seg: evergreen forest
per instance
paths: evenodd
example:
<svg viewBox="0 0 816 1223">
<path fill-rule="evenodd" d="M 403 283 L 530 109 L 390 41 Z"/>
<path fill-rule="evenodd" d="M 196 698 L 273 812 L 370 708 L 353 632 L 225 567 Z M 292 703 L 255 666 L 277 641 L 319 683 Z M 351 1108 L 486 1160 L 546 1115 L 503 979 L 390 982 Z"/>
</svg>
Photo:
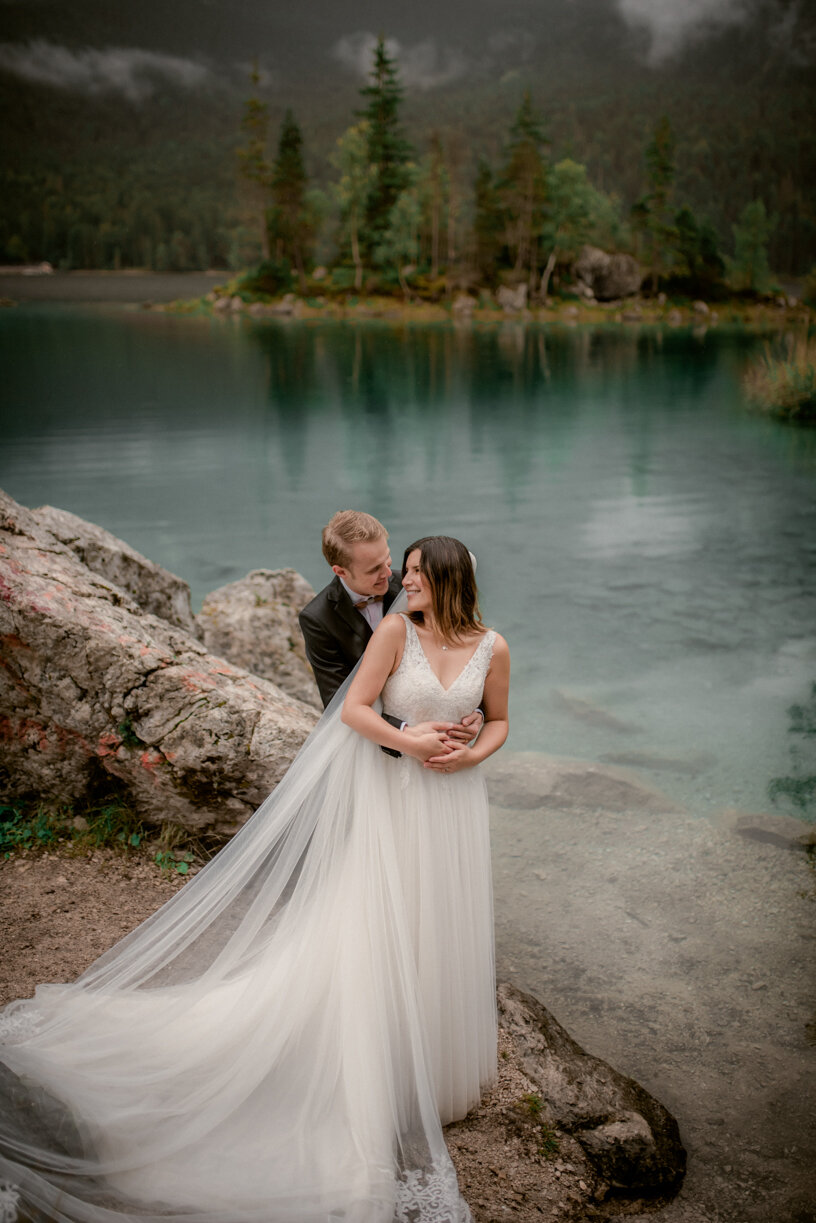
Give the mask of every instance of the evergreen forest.
<svg viewBox="0 0 816 1223">
<path fill-rule="evenodd" d="M 166 85 L 145 99 L 92 98 L 0 74 L 0 104 L 8 118 L 0 183 L 0 263 L 50 262 L 55 268 L 189 270 L 216 267 L 235 271 L 259 265 L 258 287 L 270 293 L 305 287 L 316 265 L 328 269 L 325 284 L 339 291 L 410 291 L 436 298 L 453 288 L 526 282 L 532 294 L 552 290 L 584 243 L 635 255 L 649 272 L 648 286 L 715 297 L 724 290 L 766 293 L 778 278 L 804 277 L 816 263 L 816 88 L 812 72 L 788 65 L 747 72 L 737 56 L 719 71 L 694 61 L 661 71 L 599 72 L 592 82 L 519 73 L 494 81 L 410 94 L 401 85 L 399 62 L 380 38 L 363 88 L 335 82 L 284 97 L 252 71 L 241 96 L 226 88 L 191 100 Z"/>
</svg>

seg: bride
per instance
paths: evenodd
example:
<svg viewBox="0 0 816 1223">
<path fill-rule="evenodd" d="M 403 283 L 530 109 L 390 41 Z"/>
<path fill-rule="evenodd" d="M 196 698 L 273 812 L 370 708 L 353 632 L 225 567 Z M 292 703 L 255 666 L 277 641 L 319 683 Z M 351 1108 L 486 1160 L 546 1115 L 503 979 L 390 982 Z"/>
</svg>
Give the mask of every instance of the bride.
<svg viewBox="0 0 816 1223">
<path fill-rule="evenodd" d="M 0 1014 L 0 1220 L 72 1223 L 160 1223 L 462 1223 L 469 1219 L 443 1140 L 441 1125 L 465 1115 L 495 1075 L 496 1039 L 491 882 L 486 789 L 477 766 L 506 739 L 509 654 L 505 640 L 480 622 L 471 555 L 457 539 L 429 536 L 408 548 L 402 570 L 408 613 L 388 615 L 378 627 L 349 686 L 338 693 L 284 778 L 238 835 L 185 888 L 70 985 L 46 985 Z M 457 722 L 481 702 L 486 722 L 476 743 L 463 747 L 431 723 Z M 379 716 L 380 702 L 415 725 L 410 739 Z M 380 752 L 378 744 L 403 750 L 399 759 Z"/>
</svg>

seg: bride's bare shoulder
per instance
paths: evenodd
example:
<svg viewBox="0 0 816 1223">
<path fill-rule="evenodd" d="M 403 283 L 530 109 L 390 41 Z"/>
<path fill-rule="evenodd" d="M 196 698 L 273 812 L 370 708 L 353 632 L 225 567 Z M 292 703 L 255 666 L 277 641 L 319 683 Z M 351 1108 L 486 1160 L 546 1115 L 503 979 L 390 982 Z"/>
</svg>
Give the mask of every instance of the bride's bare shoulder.
<svg viewBox="0 0 816 1223">
<path fill-rule="evenodd" d="M 406 632 L 406 627 L 404 618 L 402 614 L 385 615 L 376 629 L 375 633 L 385 640 L 390 640 L 399 641 L 404 640 Z"/>
<path fill-rule="evenodd" d="M 505 658 L 509 659 L 509 647 L 505 638 L 495 630 L 491 630 L 494 634 L 494 638 L 492 652 L 494 658 Z"/>
</svg>

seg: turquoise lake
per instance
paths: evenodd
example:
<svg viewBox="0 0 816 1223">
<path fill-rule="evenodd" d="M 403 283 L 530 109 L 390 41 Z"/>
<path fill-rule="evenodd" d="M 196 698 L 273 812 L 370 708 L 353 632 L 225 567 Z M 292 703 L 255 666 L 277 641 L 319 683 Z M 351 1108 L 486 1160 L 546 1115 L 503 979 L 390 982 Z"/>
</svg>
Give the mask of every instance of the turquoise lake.
<svg viewBox="0 0 816 1223">
<path fill-rule="evenodd" d="M 816 666 L 816 433 L 792 429 L 745 410 L 740 373 L 761 341 L 743 332 L 505 326 L 459 330 L 443 326 L 193 320 L 126 308 L 35 304 L 0 315 L 0 355 L 4 387 L 0 482 L 13 497 L 30 506 L 49 502 L 99 523 L 190 582 L 195 606 L 208 591 L 255 568 L 293 566 L 319 588 L 329 575 L 319 551 L 319 529 L 336 508 L 364 507 L 388 524 L 396 564 L 410 540 L 430 532 L 455 533 L 477 554 L 485 617 L 509 638 L 514 659 L 512 747 L 593 760 L 637 760 L 650 780 L 702 814 L 724 807 L 768 808 L 770 783 L 806 771 L 808 744 L 790 730 L 789 707 L 808 701 Z M 795 811 L 783 796 L 773 810 Z"/>
</svg>

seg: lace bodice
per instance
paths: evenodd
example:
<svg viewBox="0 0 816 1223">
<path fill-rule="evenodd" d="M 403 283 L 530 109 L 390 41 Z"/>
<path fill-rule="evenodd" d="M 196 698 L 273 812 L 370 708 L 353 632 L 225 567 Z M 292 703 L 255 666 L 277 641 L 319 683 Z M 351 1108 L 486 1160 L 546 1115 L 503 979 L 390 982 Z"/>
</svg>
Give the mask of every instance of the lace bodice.
<svg viewBox="0 0 816 1223">
<path fill-rule="evenodd" d="M 424 652 L 412 621 L 408 616 L 402 615 L 406 628 L 406 640 L 401 661 L 396 671 L 388 679 L 383 689 L 382 696 L 384 712 L 397 716 L 412 725 L 426 720 L 457 721 L 480 706 L 486 677 L 490 666 L 496 634 L 494 630 L 489 630 L 484 634 L 475 651 L 448 689 L 444 688 L 432 669 Z"/>
</svg>

